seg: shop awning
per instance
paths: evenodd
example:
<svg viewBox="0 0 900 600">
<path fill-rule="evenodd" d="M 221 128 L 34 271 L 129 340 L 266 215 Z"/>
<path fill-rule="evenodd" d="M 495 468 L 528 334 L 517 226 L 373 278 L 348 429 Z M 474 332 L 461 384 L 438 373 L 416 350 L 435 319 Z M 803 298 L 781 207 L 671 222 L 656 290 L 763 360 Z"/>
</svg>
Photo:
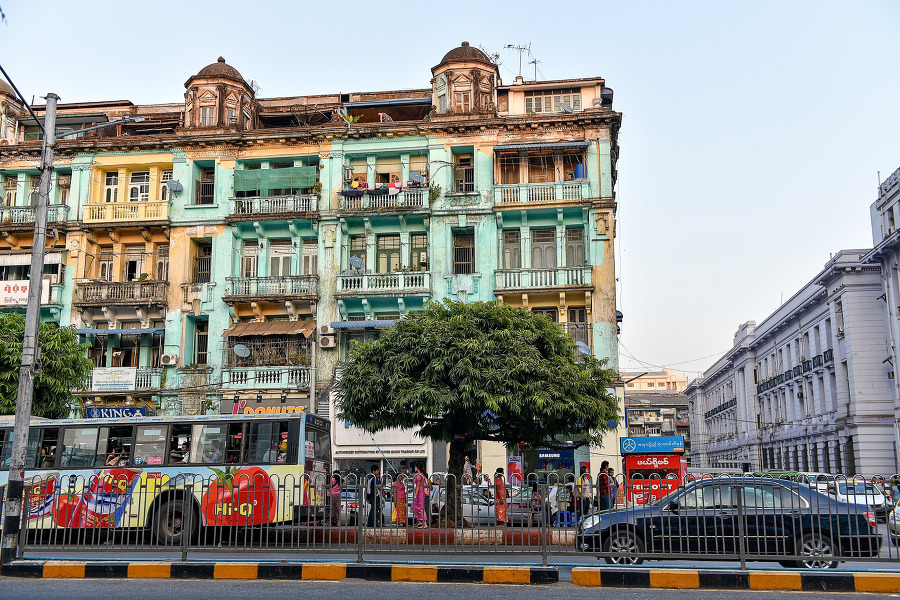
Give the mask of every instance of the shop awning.
<svg viewBox="0 0 900 600">
<path fill-rule="evenodd" d="M 590 146 L 592 142 L 584 141 L 575 141 L 571 142 L 557 142 L 535 143 L 510 144 L 494 146 L 494 151 L 522 150 L 537 149 L 554 149 L 581 148 Z"/>
<path fill-rule="evenodd" d="M 360 321 L 355 321 L 335 322 L 331 323 L 331 327 L 335 329 L 368 328 L 381 327 L 391 327 L 395 325 L 396 321 L 394 320 L 364 320 Z"/>
<path fill-rule="evenodd" d="M 281 322 L 243 323 L 239 323 L 227 330 L 221 335 L 225 337 L 266 336 L 273 335 L 302 335 L 309 338 L 316 327 L 315 321 L 279 321 Z"/>
<path fill-rule="evenodd" d="M 165 334 L 165 328 L 144 328 L 142 329 L 76 329 L 76 332 L 81 335 L 100 335 L 123 334 L 139 335 L 146 334 Z"/>
<path fill-rule="evenodd" d="M 10 254 L 0 255 L 0 266 L 9 266 L 30 265 L 32 260 L 32 253 L 28 253 Z M 59 264 L 61 261 L 61 253 L 47 253 L 44 258 L 44 264 Z"/>
</svg>

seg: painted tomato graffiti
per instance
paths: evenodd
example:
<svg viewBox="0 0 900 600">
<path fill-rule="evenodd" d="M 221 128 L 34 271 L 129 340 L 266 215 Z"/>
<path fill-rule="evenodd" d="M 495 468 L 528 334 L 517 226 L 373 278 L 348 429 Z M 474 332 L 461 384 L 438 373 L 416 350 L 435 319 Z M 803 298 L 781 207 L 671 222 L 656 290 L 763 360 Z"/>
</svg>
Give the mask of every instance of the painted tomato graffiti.
<svg viewBox="0 0 900 600">
<path fill-rule="evenodd" d="M 245 467 L 234 470 L 227 468 L 223 470 L 214 469 L 218 478 L 210 483 L 209 489 L 203 494 L 201 501 L 201 509 L 204 522 L 208 525 L 228 526 L 239 525 L 257 525 L 274 521 L 277 503 L 276 493 L 272 486 L 269 476 L 264 470 L 258 467 Z"/>
</svg>

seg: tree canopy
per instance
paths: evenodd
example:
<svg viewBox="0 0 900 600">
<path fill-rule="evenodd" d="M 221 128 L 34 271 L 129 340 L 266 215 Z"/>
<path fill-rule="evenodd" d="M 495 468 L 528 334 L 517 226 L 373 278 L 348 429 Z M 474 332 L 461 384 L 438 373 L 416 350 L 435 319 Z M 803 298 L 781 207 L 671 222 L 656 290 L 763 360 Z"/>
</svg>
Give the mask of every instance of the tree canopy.
<svg viewBox="0 0 900 600">
<path fill-rule="evenodd" d="M 39 330 L 38 343 L 40 350 L 38 365 L 35 372 L 32 415 L 47 418 L 65 418 L 69 416 L 73 402 L 73 389 L 81 388 L 84 381 L 90 375 L 92 364 L 86 356 L 84 345 L 79 343 L 74 327 L 61 327 L 54 323 L 42 323 Z M 21 313 L 0 314 L 0 414 L 15 414 L 25 325 L 25 316 Z"/>
<path fill-rule="evenodd" d="M 606 390 L 613 385 L 615 371 L 604 368 L 604 362 L 587 355 L 577 362 L 575 340 L 549 318 L 496 302 L 467 304 L 447 300 L 430 304 L 424 313 L 406 315 L 376 340 L 363 344 L 354 344 L 338 368 L 336 391 L 339 417 L 371 433 L 391 427 L 416 428 L 420 435 L 450 443 L 450 472 L 460 474 L 465 443 L 477 440 L 493 440 L 510 445 L 523 442 L 530 447 L 555 447 L 561 438 L 598 445 L 610 422 L 618 420 L 618 400 Z"/>
</svg>

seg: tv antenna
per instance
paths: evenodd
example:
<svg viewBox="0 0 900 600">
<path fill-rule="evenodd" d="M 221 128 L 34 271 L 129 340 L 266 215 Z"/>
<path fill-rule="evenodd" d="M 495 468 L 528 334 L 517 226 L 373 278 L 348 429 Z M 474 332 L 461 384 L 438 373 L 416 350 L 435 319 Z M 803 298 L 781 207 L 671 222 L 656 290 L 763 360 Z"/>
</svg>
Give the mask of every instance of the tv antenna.
<svg viewBox="0 0 900 600">
<path fill-rule="evenodd" d="M 541 61 L 534 58 L 528 63 L 534 65 L 534 81 L 537 81 L 537 77 L 538 69 L 537 64 L 543 61 Z"/>
<path fill-rule="evenodd" d="M 519 52 L 519 69 L 518 76 L 522 76 L 522 59 L 523 53 L 527 52 L 529 57 L 533 56 L 532 55 L 530 49 L 531 43 L 529 42 L 527 46 L 510 44 L 503 47 L 506 49 L 511 49 L 515 50 Z"/>
<path fill-rule="evenodd" d="M 491 62 L 498 65 L 501 64 L 500 58 L 500 54 L 497 52 L 490 52 L 486 49 L 485 49 L 483 45 L 479 45 L 479 47 L 488 57 Z"/>
</svg>

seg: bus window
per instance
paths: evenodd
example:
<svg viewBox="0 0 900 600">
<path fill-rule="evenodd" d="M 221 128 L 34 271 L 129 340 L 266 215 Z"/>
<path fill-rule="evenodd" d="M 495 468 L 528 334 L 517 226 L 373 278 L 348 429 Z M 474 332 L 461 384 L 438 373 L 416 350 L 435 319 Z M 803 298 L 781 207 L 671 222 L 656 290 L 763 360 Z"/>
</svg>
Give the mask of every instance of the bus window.
<svg viewBox="0 0 900 600">
<path fill-rule="evenodd" d="M 324 464 L 330 468 L 331 460 L 331 449 L 330 432 L 307 426 L 306 429 L 306 444 L 303 450 L 305 454 L 305 467 L 308 472 L 319 471 Z"/>
<path fill-rule="evenodd" d="M 183 424 L 174 424 L 172 427 L 172 433 L 169 443 L 169 464 L 186 464 L 190 462 L 191 434 L 191 425 Z"/>
<path fill-rule="evenodd" d="M 241 463 L 242 446 L 244 437 L 244 424 L 233 423 L 228 425 L 225 459 L 227 463 Z"/>
<path fill-rule="evenodd" d="M 9 468 L 11 461 L 11 453 L 13 434 L 13 430 L 0 430 L 0 468 L 5 469 Z"/>
<path fill-rule="evenodd" d="M 100 427 L 98 450 L 95 461 L 95 466 L 108 466 L 112 467 L 119 466 L 126 466 L 129 462 L 129 458 L 133 443 L 133 426 L 128 426 Z"/>
<path fill-rule="evenodd" d="M 25 464 L 26 468 L 34 468 L 37 458 L 39 439 L 41 430 L 33 428 L 30 428 L 27 442 L 26 453 L 26 459 Z"/>
<path fill-rule="evenodd" d="M 167 432 L 167 428 L 165 424 L 154 424 L 137 426 L 134 448 L 133 464 L 136 466 L 148 465 L 153 466 L 163 464 L 163 459 L 166 454 L 168 437 Z"/>
<path fill-rule="evenodd" d="M 218 464 L 226 462 L 226 447 L 237 442 L 239 451 L 240 437 L 233 438 L 235 427 L 240 434 L 242 424 L 205 424 L 193 426 L 192 444 L 190 462 L 195 463 L 205 463 Z M 229 433 L 232 433 L 232 439 L 229 439 Z"/>
<path fill-rule="evenodd" d="M 62 467 L 90 467 L 94 465 L 96 447 L 99 429 L 95 427 L 77 428 L 67 429 L 64 434 L 63 441 L 63 448 L 60 465 Z"/>
<path fill-rule="evenodd" d="M 266 421 L 251 424 L 247 447 L 246 463 L 270 464 L 287 462 L 287 451 L 288 423 L 284 421 Z"/>
<path fill-rule="evenodd" d="M 36 459 L 35 467 L 40 468 L 53 468 L 55 463 L 55 458 L 57 450 L 59 437 L 59 428 L 47 428 L 42 430 L 40 449 Z"/>
</svg>

